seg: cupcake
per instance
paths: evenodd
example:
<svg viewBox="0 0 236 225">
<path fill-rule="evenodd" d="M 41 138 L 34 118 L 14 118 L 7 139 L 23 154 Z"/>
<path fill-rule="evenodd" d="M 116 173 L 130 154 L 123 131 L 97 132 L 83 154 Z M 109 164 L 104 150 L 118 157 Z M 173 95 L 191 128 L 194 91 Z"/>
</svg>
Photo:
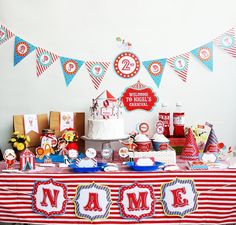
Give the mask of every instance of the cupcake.
<svg viewBox="0 0 236 225">
<path fill-rule="evenodd" d="M 144 152 L 146 152 L 150 150 L 151 146 L 151 142 L 149 138 L 144 134 L 137 134 L 135 137 L 135 142 L 137 145 L 137 151 Z"/>
<path fill-rule="evenodd" d="M 162 134 L 155 133 L 153 137 L 152 136 L 152 141 L 153 147 L 155 151 L 163 150 L 167 150 L 168 148 L 169 143 L 169 139 L 168 139 Z"/>
</svg>

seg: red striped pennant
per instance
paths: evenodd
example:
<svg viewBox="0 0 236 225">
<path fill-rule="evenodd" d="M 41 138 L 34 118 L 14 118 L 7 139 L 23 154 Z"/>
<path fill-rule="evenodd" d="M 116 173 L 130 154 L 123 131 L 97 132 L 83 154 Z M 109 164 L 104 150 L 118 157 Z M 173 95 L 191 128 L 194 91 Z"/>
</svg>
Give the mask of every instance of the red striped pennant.
<svg viewBox="0 0 236 225">
<path fill-rule="evenodd" d="M 37 76 L 39 76 L 51 66 L 59 57 L 59 56 L 46 50 L 39 47 L 36 50 L 36 64 L 37 72 Z"/>
<path fill-rule="evenodd" d="M 234 28 L 231 28 L 231 29 L 217 37 L 214 41 L 215 44 L 219 47 L 224 50 L 229 54 L 235 58 L 236 58 L 236 52 L 235 35 Z"/>
<path fill-rule="evenodd" d="M 188 73 L 189 57 L 189 52 L 188 52 L 168 59 L 167 61 L 170 66 L 184 82 L 186 82 Z"/>
<path fill-rule="evenodd" d="M 110 64 L 110 62 L 97 62 L 87 61 L 85 64 L 88 71 L 91 79 L 95 88 L 98 89 L 103 79 L 108 68 Z"/>
<path fill-rule="evenodd" d="M 8 40 L 12 37 L 15 36 L 11 31 L 2 25 L 0 27 L 0 45 L 7 41 Z"/>
</svg>

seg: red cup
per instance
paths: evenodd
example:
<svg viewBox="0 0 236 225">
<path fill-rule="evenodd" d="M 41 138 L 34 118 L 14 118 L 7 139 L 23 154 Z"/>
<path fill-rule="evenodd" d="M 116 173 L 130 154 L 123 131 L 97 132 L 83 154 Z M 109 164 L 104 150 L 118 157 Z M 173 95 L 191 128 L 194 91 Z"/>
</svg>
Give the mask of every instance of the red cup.
<svg viewBox="0 0 236 225">
<path fill-rule="evenodd" d="M 146 152 L 150 151 L 151 145 L 151 141 L 145 141 L 143 142 L 135 142 L 137 145 L 137 151 L 142 152 Z"/>
</svg>

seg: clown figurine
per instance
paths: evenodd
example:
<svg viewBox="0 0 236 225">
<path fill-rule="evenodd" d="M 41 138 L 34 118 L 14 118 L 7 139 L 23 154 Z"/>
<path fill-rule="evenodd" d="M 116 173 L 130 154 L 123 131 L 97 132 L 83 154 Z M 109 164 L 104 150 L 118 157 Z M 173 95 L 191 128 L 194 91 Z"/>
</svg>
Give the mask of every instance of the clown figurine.
<svg viewBox="0 0 236 225">
<path fill-rule="evenodd" d="M 3 156 L 4 159 L 6 164 L 6 169 L 9 170 L 10 170 L 14 169 L 15 159 L 16 159 L 16 155 L 13 149 L 6 149 Z"/>
<path fill-rule="evenodd" d="M 120 143 L 125 146 L 127 146 L 129 154 L 130 160 L 131 161 L 133 161 L 134 156 L 134 152 L 137 147 L 137 144 L 134 143 L 135 137 L 135 135 L 130 135 L 129 140 L 128 138 L 128 143 L 124 142 L 120 140 Z"/>
</svg>

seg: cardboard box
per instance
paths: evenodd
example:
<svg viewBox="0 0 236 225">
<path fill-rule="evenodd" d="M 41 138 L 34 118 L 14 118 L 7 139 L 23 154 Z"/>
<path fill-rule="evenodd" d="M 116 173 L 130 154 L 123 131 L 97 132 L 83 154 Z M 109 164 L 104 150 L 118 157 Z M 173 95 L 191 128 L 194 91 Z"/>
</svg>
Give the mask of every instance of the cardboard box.
<svg viewBox="0 0 236 225">
<path fill-rule="evenodd" d="M 30 132 L 26 134 L 25 132 L 24 123 L 24 115 L 14 115 L 13 118 L 13 128 L 14 132 L 17 131 L 21 133 L 22 134 L 27 135 L 29 136 L 31 140 L 29 144 L 29 146 L 31 149 L 40 146 L 41 142 L 40 138 L 41 136 L 42 129 L 47 129 L 49 128 L 48 119 L 48 115 L 46 114 L 38 114 L 37 117 L 39 133 L 37 133 L 34 131 L 30 131 Z"/>
<path fill-rule="evenodd" d="M 73 113 L 74 117 L 74 130 L 78 133 L 79 137 L 78 146 L 79 144 L 79 150 L 80 152 L 84 152 L 85 146 L 85 142 L 81 139 L 79 138 L 85 134 L 85 113 L 83 112 L 75 112 Z M 65 130 L 60 131 L 60 112 L 55 112 L 51 111 L 50 114 L 50 129 L 55 130 L 55 134 L 57 138 L 61 137 Z"/>
</svg>

